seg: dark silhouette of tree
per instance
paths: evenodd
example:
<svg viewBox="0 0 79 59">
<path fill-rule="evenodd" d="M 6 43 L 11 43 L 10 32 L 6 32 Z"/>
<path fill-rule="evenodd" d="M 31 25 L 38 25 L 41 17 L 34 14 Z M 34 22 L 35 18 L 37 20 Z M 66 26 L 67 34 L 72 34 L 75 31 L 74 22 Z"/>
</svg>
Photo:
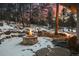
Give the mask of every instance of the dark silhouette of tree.
<svg viewBox="0 0 79 59">
<path fill-rule="evenodd" d="M 52 7 L 51 4 L 48 12 L 48 19 L 49 27 L 52 28 L 53 28 L 53 22 L 52 17 L 53 19 L 52 11 Z"/>
<path fill-rule="evenodd" d="M 67 26 L 69 31 L 71 30 L 69 29 L 74 30 L 72 29 L 76 27 L 76 22 L 74 18 L 73 19 L 73 14 L 71 14 L 70 17 L 66 23 Z"/>
</svg>

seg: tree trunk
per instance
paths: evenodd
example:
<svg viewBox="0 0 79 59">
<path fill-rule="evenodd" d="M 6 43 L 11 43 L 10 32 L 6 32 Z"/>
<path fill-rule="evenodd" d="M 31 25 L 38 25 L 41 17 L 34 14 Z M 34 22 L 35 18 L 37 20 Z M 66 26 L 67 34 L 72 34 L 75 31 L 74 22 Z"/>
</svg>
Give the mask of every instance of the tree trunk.
<svg viewBox="0 0 79 59">
<path fill-rule="evenodd" d="M 57 2 L 56 7 L 56 26 L 55 30 L 56 28 L 55 32 L 56 36 L 58 33 L 58 25 L 59 27 L 58 23 L 59 19 L 58 21 L 59 9 L 59 4 Z"/>
</svg>

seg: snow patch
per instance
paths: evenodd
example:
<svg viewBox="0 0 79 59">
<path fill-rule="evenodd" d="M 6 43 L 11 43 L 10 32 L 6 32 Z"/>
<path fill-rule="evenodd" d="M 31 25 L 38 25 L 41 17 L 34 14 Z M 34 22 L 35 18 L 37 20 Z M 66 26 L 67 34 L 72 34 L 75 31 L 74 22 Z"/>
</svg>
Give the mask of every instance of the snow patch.
<svg viewBox="0 0 79 59">
<path fill-rule="evenodd" d="M 23 40 L 23 38 L 15 37 L 14 38 L 8 39 L 7 39 L 3 42 L 2 43 L 0 46 L 0 55 L 1 55 L 5 56 L 3 55 L 7 56 L 5 55 L 12 56 L 26 56 L 24 55 L 29 56 L 30 56 L 34 55 L 36 51 L 42 48 L 44 48 L 48 46 L 48 45 L 52 48 L 54 48 L 54 46 L 50 40 L 48 40 L 52 38 L 44 37 L 38 37 L 38 43 L 37 43 L 33 45 L 28 45 L 24 46 L 26 45 L 22 45 L 18 44 Z"/>
</svg>

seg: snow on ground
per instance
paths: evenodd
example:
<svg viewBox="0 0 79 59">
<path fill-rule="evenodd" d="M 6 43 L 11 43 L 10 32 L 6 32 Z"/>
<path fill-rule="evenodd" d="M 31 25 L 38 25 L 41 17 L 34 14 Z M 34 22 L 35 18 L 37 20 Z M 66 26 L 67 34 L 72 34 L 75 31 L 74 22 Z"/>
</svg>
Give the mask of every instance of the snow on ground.
<svg viewBox="0 0 79 59">
<path fill-rule="evenodd" d="M 31 45 L 29 46 L 29 45 L 26 45 L 26 46 L 25 45 L 21 45 L 19 43 L 22 42 L 23 38 L 20 38 L 20 37 L 14 37 L 14 38 L 6 39 L 4 40 L 4 42 L 2 42 L 2 44 L 0 44 L 0 56 L 24 56 L 25 54 L 26 56 L 31 56 L 34 55 L 37 50 L 41 49 L 41 48 L 44 48 L 47 47 L 48 45 L 53 48 L 55 46 L 51 43 L 51 41 L 49 40 L 50 38 L 47 37 L 38 37 L 38 42 L 35 44 L 34 45 Z M 12 27 L 6 24 L 6 23 L 3 23 L 3 26 L 0 26 L 0 28 L 3 32 L 13 28 L 12 29 L 15 30 L 14 27 Z M 0 38 L 4 38 L 6 35 L 1 35 Z M 25 28 L 23 30 L 20 30 L 21 31 L 25 30 Z M 46 30 L 46 29 L 43 29 L 43 30 Z M 34 30 L 34 27 L 33 30 Z M 41 29 L 42 29 L 42 28 Z M 17 31 L 17 30 L 16 30 Z"/>
<path fill-rule="evenodd" d="M 18 43 L 22 42 L 23 38 L 19 37 L 14 37 L 12 38 L 3 40 L 5 41 L 1 43 L 3 44 L 0 44 L 0 56 L 30 56 L 34 55 L 36 51 L 42 48 L 44 48 L 48 46 L 48 45 L 52 48 L 54 48 L 54 44 L 50 41 L 51 39 L 52 38 L 44 37 L 38 37 L 38 42 L 36 44 L 32 45 L 28 46 L 30 45 L 21 45 Z M 3 32 L 6 30 L 12 29 L 17 31 L 18 30 L 13 27 L 9 26 L 5 23 L 4 22 L 2 27 L 1 25 L 0 28 Z M 49 32 L 53 32 L 53 28 L 52 30 L 47 30 L 43 28 L 40 27 L 39 30 L 44 30 Z M 6 36 L 7 35 L 1 35 L 0 38 L 2 38 Z M 23 30 L 19 30 L 19 31 L 23 31 L 27 29 L 24 28 Z M 36 28 L 38 27 L 33 27 L 33 30 L 35 30 L 35 28 L 38 29 Z M 64 30 L 67 31 L 66 27 Z"/>
<path fill-rule="evenodd" d="M 4 22 L 2 27 L 1 25 L 0 28 L 2 31 L 6 31 L 10 29 L 14 29 L 15 28 L 8 25 L 6 25 L 8 24 Z"/>
<path fill-rule="evenodd" d="M 70 31 L 68 31 L 68 28 L 66 27 L 62 28 L 64 29 L 59 29 L 60 33 L 61 32 L 65 31 L 63 32 L 71 32 L 71 30 L 70 28 Z M 72 31 L 75 32 L 76 32 L 76 31 L 75 27 Z"/>
<path fill-rule="evenodd" d="M 38 42 L 36 44 L 32 45 L 28 46 L 30 45 L 22 45 L 18 44 L 22 41 L 22 38 L 17 37 L 13 37 L 15 38 L 7 39 L 3 42 L 2 43 L 0 46 L 0 56 L 30 56 L 34 55 L 35 52 L 40 49 L 43 48 L 47 47 L 48 45 L 53 48 L 54 46 L 49 39 L 51 38 L 45 37 L 38 37 Z"/>
</svg>

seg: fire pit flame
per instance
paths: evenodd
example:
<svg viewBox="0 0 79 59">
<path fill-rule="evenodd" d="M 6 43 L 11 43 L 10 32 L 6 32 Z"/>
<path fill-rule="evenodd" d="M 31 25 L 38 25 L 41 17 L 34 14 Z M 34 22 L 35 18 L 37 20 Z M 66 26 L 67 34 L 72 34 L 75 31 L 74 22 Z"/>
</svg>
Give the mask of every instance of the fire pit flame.
<svg viewBox="0 0 79 59">
<path fill-rule="evenodd" d="M 29 32 L 29 36 L 32 36 L 32 29 L 28 29 L 31 30 Z"/>
</svg>

